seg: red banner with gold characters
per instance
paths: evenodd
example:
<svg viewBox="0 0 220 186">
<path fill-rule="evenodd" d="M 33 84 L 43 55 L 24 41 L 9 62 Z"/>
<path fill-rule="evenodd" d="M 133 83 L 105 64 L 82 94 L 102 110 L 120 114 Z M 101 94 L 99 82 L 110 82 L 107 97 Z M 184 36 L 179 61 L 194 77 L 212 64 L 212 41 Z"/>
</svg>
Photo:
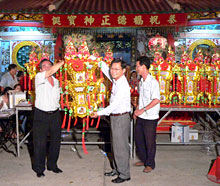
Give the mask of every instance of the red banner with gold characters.
<svg viewBox="0 0 220 186">
<path fill-rule="evenodd" d="M 187 14 L 183 13 L 179 13 L 175 14 L 81 14 L 69 15 L 49 14 L 45 14 L 43 19 L 44 21 L 44 26 L 49 27 L 82 27 L 86 28 L 97 27 L 146 27 L 175 26 L 186 26 L 187 24 Z"/>
</svg>

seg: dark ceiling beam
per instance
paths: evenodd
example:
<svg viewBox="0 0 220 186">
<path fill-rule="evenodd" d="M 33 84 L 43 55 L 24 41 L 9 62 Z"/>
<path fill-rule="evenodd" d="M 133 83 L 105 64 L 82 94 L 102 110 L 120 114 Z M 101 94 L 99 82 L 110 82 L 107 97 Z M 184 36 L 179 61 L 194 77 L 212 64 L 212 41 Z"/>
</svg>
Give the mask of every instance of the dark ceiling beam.
<svg viewBox="0 0 220 186">
<path fill-rule="evenodd" d="M 150 12 L 150 5 L 148 1 L 144 0 L 142 1 L 145 6 L 144 5 L 145 9 L 145 12 Z"/>
<path fill-rule="evenodd" d="M 118 0 L 120 5 L 121 11 L 119 12 L 123 13 L 127 12 L 127 10 L 125 6 L 125 1 L 123 0 Z"/>
<path fill-rule="evenodd" d="M 39 8 L 38 9 L 38 10 L 44 12 L 48 11 L 49 13 L 49 8 L 48 10 L 50 3 L 48 1 L 40 0 L 39 1 L 35 1 L 36 3 L 35 5 L 33 3 L 34 8 L 35 6 Z M 37 3 L 38 2 L 38 5 Z"/>
<path fill-rule="evenodd" d="M 170 6 L 167 2 L 166 0 L 161 2 L 162 4 L 162 8 L 163 6 L 165 13 L 166 11 L 169 12 L 172 10 L 172 6 L 171 8 Z"/>
<path fill-rule="evenodd" d="M 86 2 L 87 4 L 88 0 L 79 0 L 82 2 L 80 2 L 78 11 L 80 12 L 84 12 L 85 10 Z"/>
<path fill-rule="evenodd" d="M 117 12 L 115 8 L 116 6 L 116 1 L 118 0 L 113 0 L 111 1 L 112 3 L 112 8 L 111 12 L 115 13 L 116 12 Z"/>
<path fill-rule="evenodd" d="M 66 0 L 62 1 L 62 2 L 59 7 L 57 7 L 59 12 L 70 12 L 68 11 L 72 12 L 72 8 L 69 0 Z"/>
<path fill-rule="evenodd" d="M 153 1 L 153 2 L 155 6 L 155 7 L 159 7 L 160 11 L 161 12 L 165 12 L 164 9 L 163 5 L 162 7 L 162 2 L 157 1 L 159 2 L 155 1 Z"/>
<path fill-rule="evenodd" d="M 100 3 L 100 10 L 98 11 L 102 12 L 106 12 L 104 13 L 108 12 L 108 1 L 106 0 L 101 0 Z M 101 7 L 102 7 L 102 8 L 101 9 Z"/>
<path fill-rule="evenodd" d="M 152 12 L 157 12 L 154 10 L 158 9 L 155 7 L 159 7 L 155 5 L 155 0 L 149 0 L 148 3 L 149 1 L 151 8 L 152 6 L 153 10 Z"/>
<path fill-rule="evenodd" d="M 116 7 L 116 12 L 121 12 L 122 10 L 119 2 L 121 1 L 119 0 L 115 0 L 116 4 L 115 9 Z"/>
<path fill-rule="evenodd" d="M 135 3 L 138 8 L 137 8 L 136 12 L 138 12 L 140 9 L 140 12 L 144 12 L 145 8 L 144 10 L 144 5 L 142 0 L 137 0 L 133 3 Z"/>
<path fill-rule="evenodd" d="M 77 13 L 79 10 L 80 5 L 81 1 L 82 0 L 74 0 L 74 5 L 75 6 L 71 7 L 73 12 Z"/>
<path fill-rule="evenodd" d="M 139 10 L 139 9 L 137 5 L 136 1 L 129 0 L 128 6 L 129 8 L 130 9 L 127 11 L 133 12 L 131 13 L 136 12 Z M 127 0 L 127 1 L 128 1 L 128 0 Z"/>
</svg>

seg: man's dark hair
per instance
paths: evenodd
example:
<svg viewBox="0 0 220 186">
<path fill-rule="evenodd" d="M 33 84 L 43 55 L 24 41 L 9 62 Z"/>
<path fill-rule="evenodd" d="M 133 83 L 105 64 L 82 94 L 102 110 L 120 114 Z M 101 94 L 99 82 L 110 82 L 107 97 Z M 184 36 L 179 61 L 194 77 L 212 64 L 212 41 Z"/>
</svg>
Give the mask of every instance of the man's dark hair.
<svg viewBox="0 0 220 186">
<path fill-rule="evenodd" d="M 39 65 L 40 69 L 42 69 L 42 65 L 45 61 L 49 61 L 51 64 L 52 65 L 53 65 L 53 61 L 52 63 L 49 59 L 45 59 L 41 60 Z"/>
<path fill-rule="evenodd" d="M 17 65 L 15 64 L 11 64 L 8 66 L 8 70 L 11 71 L 13 69 L 17 68 Z"/>
<path fill-rule="evenodd" d="M 116 58 L 112 60 L 111 65 L 111 66 L 115 63 L 120 63 L 122 68 L 122 69 L 126 69 L 127 65 L 127 63 L 119 58 Z"/>
<path fill-rule="evenodd" d="M 145 56 L 142 56 L 140 57 L 135 61 L 139 61 L 139 64 L 142 65 L 140 66 L 145 65 L 148 70 L 149 70 L 151 63 L 150 59 L 149 58 Z"/>
</svg>

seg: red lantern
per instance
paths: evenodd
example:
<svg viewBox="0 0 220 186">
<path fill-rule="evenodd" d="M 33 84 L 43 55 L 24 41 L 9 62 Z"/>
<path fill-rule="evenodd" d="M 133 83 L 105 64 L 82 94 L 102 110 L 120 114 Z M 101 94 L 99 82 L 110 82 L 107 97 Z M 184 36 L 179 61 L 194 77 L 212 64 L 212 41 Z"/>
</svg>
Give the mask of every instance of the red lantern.
<svg viewBox="0 0 220 186">
<path fill-rule="evenodd" d="M 165 49 L 167 45 L 167 40 L 166 38 L 159 35 L 155 35 L 157 36 L 151 38 L 149 41 L 148 46 L 150 50 L 154 50 L 157 51 L 163 49 Z"/>
</svg>

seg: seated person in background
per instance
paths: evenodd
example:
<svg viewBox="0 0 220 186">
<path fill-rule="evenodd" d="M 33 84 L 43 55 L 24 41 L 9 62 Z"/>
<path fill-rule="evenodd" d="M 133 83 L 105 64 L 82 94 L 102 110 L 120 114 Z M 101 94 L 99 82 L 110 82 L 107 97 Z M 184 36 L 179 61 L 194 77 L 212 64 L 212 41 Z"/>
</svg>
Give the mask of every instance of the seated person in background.
<svg viewBox="0 0 220 186">
<path fill-rule="evenodd" d="M 9 96 L 8 91 L 10 90 L 14 90 L 10 87 L 6 87 L 3 92 L 1 96 L 0 97 L 0 111 L 7 110 L 9 107 Z"/>
<path fill-rule="evenodd" d="M 130 77 L 130 79 L 129 84 L 132 89 L 138 88 L 139 84 L 139 80 L 137 76 L 137 72 L 136 71 L 132 71 Z"/>
<path fill-rule="evenodd" d="M 15 92 L 23 92 L 22 89 L 22 88 L 21 84 L 16 84 L 14 87 Z"/>
<path fill-rule="evenodd" d="M 20 115 L 19 120 L 23 121 L 22 122 L 21 127 L 23 133 L 25 133 L 26 124 L 27 120 L 27 114 L 24 112 L 22 112 L 18 115 Z M 22 88 L 21 84 L 16 84 L 14 87 L 14 91 L 17 92 L 23 92 L 22 89 Z"/>
<path fill-rule="evenodd" d="M 19 83 L 18 82 L 16 74 L 17 72 L 17 65 L 13 64 L 10 64 L 8 68 L 9 72 L 5 73 L 2 77 L 0 83 L 1 88 L 1 92 L 3 92 L 5 87 L 11 87 L 13 89 L 15 84 Z"/>
<path fill-rule="evenodd" d="M 13 89 L 9 87 L 6 87 L 4 90 L 4 91 L 0 97 L 0 111 L 3 111 L 8 109 L 9 107 L 9 96 L 8 91 Z M 2 132 L 2 128 L 1 125 L 6 122 L 3 120 L 1 120 L 0 123 L 0 132 Z"/>
</svg>

